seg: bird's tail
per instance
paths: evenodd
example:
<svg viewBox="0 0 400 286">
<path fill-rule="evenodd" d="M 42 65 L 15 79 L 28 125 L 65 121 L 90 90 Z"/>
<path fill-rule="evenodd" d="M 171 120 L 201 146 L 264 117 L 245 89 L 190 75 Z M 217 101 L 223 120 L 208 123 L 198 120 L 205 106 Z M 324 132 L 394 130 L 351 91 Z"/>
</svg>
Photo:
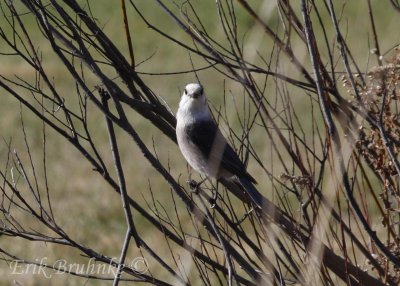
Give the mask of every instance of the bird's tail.
<svg viewBox="0 0 400 286">
<path fill-rule="evenodd" d="M 261 209 L 262 207 L 264 198 L 263 197 L 258 191 L 255 187 L 252 182 L 250 182 L 247 178 L 241 177 L 238 178 L 241 185 L 254 203 L 257 207 Z"/>
</svg>

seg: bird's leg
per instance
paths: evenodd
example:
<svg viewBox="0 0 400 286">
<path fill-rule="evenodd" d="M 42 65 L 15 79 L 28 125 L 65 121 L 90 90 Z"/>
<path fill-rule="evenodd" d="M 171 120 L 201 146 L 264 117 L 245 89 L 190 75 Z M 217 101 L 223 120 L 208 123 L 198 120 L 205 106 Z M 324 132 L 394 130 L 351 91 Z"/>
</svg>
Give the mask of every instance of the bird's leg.
<svg viewBox="0 0 400 286">
<path fill-rule="evenodd" d="M 200 185 L 209 178 L 206 178 L 200 181 L 201 182 L 196 182 L 196 181 L 189 178 L 189 179 L 187 182 L 192 192 L 196 193 L 197 194 L 199 190 Z M 209 198 L 210 208 L 214 208 L 216 204 L 216 202 L 218 195 L 218 188 L 215 188 L 215 192 L 213 189 L 212 192 L 212 196 Z"/>
</svg>

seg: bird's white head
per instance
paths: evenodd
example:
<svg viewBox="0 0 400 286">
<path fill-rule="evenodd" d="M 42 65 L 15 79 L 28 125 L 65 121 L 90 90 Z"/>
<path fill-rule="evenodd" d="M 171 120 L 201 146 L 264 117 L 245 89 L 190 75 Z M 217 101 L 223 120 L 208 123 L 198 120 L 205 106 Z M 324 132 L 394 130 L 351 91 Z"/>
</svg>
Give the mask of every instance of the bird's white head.
<svg viewBox="0 0 400 286">
<path fill-rule="evenodd" d="M 194 116 L 198 119 L 202 118 L 205 119 L 211 116 L 208 109 L 207 100 L 204 90 L 202 85 L 198 83 L 190 83 L 186 85 L 180 101 L 179 106 L 178 113 L 183 116 L 187 116 L 189 115 Z"/>
<path fill-rule="evenodd" d="M 194 102 L 202 102 L 203 104 L 206 103 L 206 97 L 204 93 L 204 90 L 202 85 L 198 83 L 190 83 L 186 85 L 182 96 L 182 101 L 183 99 L 188 100 L 190 100 Z"/>
</svg>

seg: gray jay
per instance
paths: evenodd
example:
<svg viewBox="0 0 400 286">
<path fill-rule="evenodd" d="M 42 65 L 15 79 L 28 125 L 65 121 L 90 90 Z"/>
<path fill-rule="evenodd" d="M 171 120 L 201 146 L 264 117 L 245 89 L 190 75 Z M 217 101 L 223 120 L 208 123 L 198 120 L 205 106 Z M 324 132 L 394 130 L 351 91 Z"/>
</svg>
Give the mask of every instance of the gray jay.
<svg viewBox="0 0 400 286">
<path fill-rule="evenodd" d="M 233 149 L 227 142 L 214 120 L 208 107 L 207 100 L 202 86 L 197 83 L 189 83 L 185 88 L 179 104 L 177 115 L 177 119 L 176 134 L 179 147 L 184 157 L 191 167 L 208 178 L 233 180 L 239 183 L 249 196 L 256 206 L 260 208 L 262 204 L 262 196 L 256 189 L 253 184 L 256 184 L 255 179 L 247 172 L 245 167 Z"/>
</svg>

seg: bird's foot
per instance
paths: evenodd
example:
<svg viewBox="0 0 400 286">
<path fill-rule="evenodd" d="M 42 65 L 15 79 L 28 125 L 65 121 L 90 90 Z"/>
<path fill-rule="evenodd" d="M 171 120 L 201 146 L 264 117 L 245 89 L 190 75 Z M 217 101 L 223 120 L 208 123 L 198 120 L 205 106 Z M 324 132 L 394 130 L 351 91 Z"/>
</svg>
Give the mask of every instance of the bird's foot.
<svg viewBox="0 0 400 286">
<path fill-rule="evenodd" d="M 199 192 L 199 189 L 200 185 L 205 181 L 203 180 L 199 182 L 194 181 L 196 180 L 189 179 L 187 182 L 192 192 L 197 193 Z"/>
<path fill-rule="evenodd" d="M 210 201 L 210 208 L 213 209 L 215 208 L 216 204 L 216 200 L 214 199 L 210 199 L 209 203 Z"/>
<path fill-rule="evenodd" d="M 188 183 L 190 188 L 195 191 L 199 188 L 201 184 L 207 180 L 207 178 L 204 179 L 199 182 L 194 181 L 196 180 L 189 179 L 187 182 Z"/>
<path fill-rule="evenodd" d="M 198 187 L 198 183 L 195 181 L 191 179 L 190 178 L 187 182 L 187 183 L 192 191 L 196 191 L 197 193 Z"/>
<path fill-rule="evenodd" d="M 216 201 L 218 196 L 218 192 L 216 189 L 215 192 L 212 192 L 212 196 L 209 200 L 211 210 L 212 209 L 216 206 Z"/>
<path fill-rule="evenodd" d="M 201 185 L 206 179 L 201 180 L 203 181 L 197 182 L 195 180 L 189 179 L 187 182 L 191 191 L 196 194 L 200 193 L 199 192 L 199 189 Z M 208 199 L 208 201 L 210 204 L 210 208 L 214 208 L 216 205 L 216 201 L 218 196 L 218 192 L 216 191 L 214 192 L 212 192 L 212 196 Z"/>
</svg>

